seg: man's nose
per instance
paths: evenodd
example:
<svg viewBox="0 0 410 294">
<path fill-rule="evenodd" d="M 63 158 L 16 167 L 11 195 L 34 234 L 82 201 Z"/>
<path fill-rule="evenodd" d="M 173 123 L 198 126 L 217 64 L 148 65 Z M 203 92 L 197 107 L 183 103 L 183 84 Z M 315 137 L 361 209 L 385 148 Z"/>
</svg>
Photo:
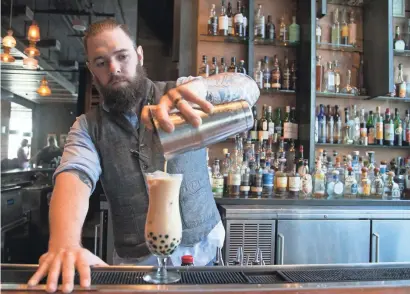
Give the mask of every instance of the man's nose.
<svg viewBox="0 0 410 294">
<path fill-rule="evenodd" d="M 112 74 L 116 74 L 120 72 L 121 71 L 120 66 L 120 64 L 118 62 L 114 61 L 110 61 L 110 73 Z"/>
</svg>

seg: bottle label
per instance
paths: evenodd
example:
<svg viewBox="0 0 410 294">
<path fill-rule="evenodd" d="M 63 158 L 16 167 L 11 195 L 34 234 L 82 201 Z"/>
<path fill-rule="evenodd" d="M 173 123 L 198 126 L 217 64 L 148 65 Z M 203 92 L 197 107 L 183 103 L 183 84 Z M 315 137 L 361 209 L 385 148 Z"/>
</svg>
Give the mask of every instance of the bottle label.
<svg viewBox="0 0 410 294">
<path fill-rule="evenodd" d="M 304 194 L 309 194 L 311 193 L 313 188 L 312 185 L 312 178 L 310 174 L 306 174 L 302 177 L 301 184 L 301 189 Z"/>
<path fill-rule="evenodd" d="M 367 128 L 360 128 L 360 135 L 362 138 L 367 137 Z"/>
<path fill-rule="evenodd" d="M 239 24 L 243 25 L 243 15 L 240 13 L 239 13 L 234 16 L 234 20 L 235 24 Z"/>
<path fill-rule="evenodd" d="M 292 125 L 292 138 L 296 140 L 298 139 L 298 124 L 294 123 Z"/>
<path fill-rule="evenodd" d="M 232 17 L 228 17 L 228 33 L 231 35 L 235 34 L 234 33 L 234 29 L 233 24 Z"/>
<path fill-rule="evenodd" d="M 363 183 L 363 195 L 368 196 L 370 195 L 370 190 L 371 188 L 369 183 L 365 183 L 364 185 Z"/>
<path fill-rule="evenodd" d="M 240 186 L 241 182 L 241 175 L 239 174 L 230 173 L 228 177 L 228 185 L 231 186 Z"/>
<path fill-rule="evenodd" d="M 345 24 L 342 28 L 342 29 L 341 33 L 342 37 L 348 37 L 349 33 L 349 27 L 346 25 Z"/>
<path fill-rule="evenodd" d="M 349 41 L 349 45 L 354 45 L 356 42 L 356 24 L 353 23 L 348 25 L 349 29 L 349 38 L 348 36 Z"/>
<path fill-rule="evenodd" d="M 316 27 L 316 37 L 321 36 L 322 35 L 322 31 L 320 27 Z"/>
<path fill-rule="evenodd" d="M 276 187 L 278 188 L 282 188 L 286 189 L 287 187 L 287 179 L 289 179 L 285 176 L 286 177 L 276 177 Z"/>
<path fill-rule="evenodd" d="M 330 88 L 332 88 L 335 84 L 335 76 L 333 74 L 329 74 L 328 77 L 328 85 L 326 85 Z"/>
<path fill-rule="evenodd" d="M 376 139 L 379 140 L 383 140 L 383 122 L 377 122 L 376 125 Z"/>
<path fill-rule="evenodd" d="M 254 130 L 250 131 L 251 139 L 251 140 L 256 141 L 258 138 L 258 132 L 256 131 L 252 131 Z"/>
<path fill-rule="evenodd" d="M 213 179 L 212 188 L 212 192 L 217 193 L 223 193 L 224 182 L 223 178 L 215 178 Z"/>
<path fill-rule="evenodd" d="M 268 135 L 270 136 L 274 134 L 275 130 L 275 124 L 273 122 L 269 122 L 268 125 Z"/>
<path fill-rule="evenodd" d="M 285 139 L 289 139 L 293 137 L 292 134 L 292 123 L 288 122 L 285 122 L 284 125 L 284 137 Z"/>
<path fill-rule="evenodd" d="M 384 131 L 384 139 L 388 141 L 394 141 L 394 124 L 385 124 Z"/>
<path fill-rule="evenodd" d="M 261 187 L 252 186 L 251 188 L 251 192 L 258 193 L 262 193 L 263 188 Z"/>
<path fill-rule="evenodd" d="M 265 131 L 268 130 L 268 125 L 267 121 L 263 121 L 262 125 L 262 129 Z"/>
<path fill-rule="evenodd" d="M 250 186 L 246 185 L 248 186 L 241 185 L 240 187 L 240 191 L 243 192 L 249 192 L 250 190 Z"/>
<path fill-rule="evenodd" d="M 220 16 L 218 19 L 218 24 L 219 30 L 228 30 L 228 18 L 225 14 L 224 16 Z"/>
<path fill-rule="evenodd" d="M 406 85 L 405 83 L 401 83 L 397 86 L 399 86 L 398 96 L 401 98 L 405 98 L 406 96 Z"/>
<path fill-rule="evenodd" d="M 265 172 L 262 177 L 263 186 L 273 186 L 274 174 L 270 172 Z"/>
<path fill-rule="evenodd" d="M 398 127 L 398 128 L 395 129 L 395 135 L 399 135 L 401 138 L 402 134 L 402 130 L 403 131 L 401 123 Z"/>
<path fill-rule="evenodd" d="M 300 189 L 300 177 L 289 177 L 289 191 L 296 192 L 298 192 Z"/>
<path fill-rule="evenodd" d="M 282 127 L 277 125 L 275 126 L 275 130 L 279 137 L 283 136 L 282 135 Z"/>
<path fill-rule="evenodd" d="M 358 186 L 357 183 L 353 183 L 350 188 L 350 193 L 354 195 L 357 194 L 358 190 Z"/>
<path fill-rule="evenodd" d="M 368 139 L 368 144 L 374 144 L 375 142 L 375 129 L 372 127 L 368 129 L 368 135 L 367 133 Z"/>
<path fill-rule="evenodd" d="M 407 128 L 406 133 L 406 142 L 409 142 L 410 144 L 410 128 Z"/>
<path fill-rule="evenodd" d="M 334 187 L 334 193 L 338 195 L 341 195 L 343 192 L 343 184 L 340 182 L 339 182 L 335 184 Z"/>
</svg>

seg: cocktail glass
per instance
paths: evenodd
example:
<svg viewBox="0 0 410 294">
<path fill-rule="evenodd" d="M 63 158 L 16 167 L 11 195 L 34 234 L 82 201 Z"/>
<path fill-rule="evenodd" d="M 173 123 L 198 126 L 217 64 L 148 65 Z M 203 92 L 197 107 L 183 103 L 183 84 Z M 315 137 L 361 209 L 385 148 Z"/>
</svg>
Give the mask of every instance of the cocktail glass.
<svg viewBox="0 0 410 294">
<path fill-rule="evenodd" d="M 149 205 L 145 228 L 145 235 L 146 243 L 151 253 L 157 257 L 159 265 L 157 271 L 145 274 L 143 278 L 147 282 L 157 284 L 165 284 L 174 283 L 180 280 L 181 276 L 176 272 L 171 272 L 167 271 L 166 266 L 168 257 L 173 253 L 181 242 L 182 234 L 182 227 L 179 203 L 179 196 L 181 184 L 183 178 L 183 174 L 169 174 L 161 172 L 157 172 L 146 175 L 148 185 L 149 201 Z"/>
</svg>

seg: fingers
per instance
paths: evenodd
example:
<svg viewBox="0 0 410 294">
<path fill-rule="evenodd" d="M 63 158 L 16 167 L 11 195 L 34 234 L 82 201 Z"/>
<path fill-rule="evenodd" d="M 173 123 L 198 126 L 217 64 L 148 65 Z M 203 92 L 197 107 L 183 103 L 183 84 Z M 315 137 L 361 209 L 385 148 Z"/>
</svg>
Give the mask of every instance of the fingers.
<svg viewBox="0 0 410 294">
<path fill-rule="evenodd" d="M 77 258 L 76 263 L 75 265 L 79 273 L 80 279 L 80 286 L 83 287 L 89 287 L 91 283 L 91 273 L 90 266 L 86 258 L 83 254 L 79 254 L 81 255 Z"/>
<path fill-rule="evenodd" d="M 75 255 L 71 252 L 66 252 L 65 254 L 63 263 L 62 268 L 62 286 L 63 284 L 62 290 L 64 293 L 68 293 L 72 292 L 74 285 L 74 281 L 75 269 L 74 264 L 75 266 Z"/>
<path fill-rule="evenodd" d="M 169 133 L 174 131 L 174 126 L 170 120 L 168 110 L 165 105 L 166 104 L 159 104 L 155 109 L 153 113 L 154 113 L 155 118 L 159 124 L 162 129 L 167 132 L 169 132 Z"/>
<path fill-rule="evenodd" d="M 40 259 L 40 264 L 38 269 L 34 275 L 32 276 L 28 282 L 28 286 L 35 286 L 47 275 L 49 268 L 50 264 L 52 261 L 54 257 L 54 255 L 52 254 L 44 254 Z"/>
<path fill-rule="evenodd" d="M 213 105 L 202 97 L 201 97 L 196 94 L 190 89 L 183 86 L 179 87 L 180 88 L 175 89 L 178 93 L 179 91 L 179 96 L 181 96 L 186 100 L 192 103 L 199 105 L 204 112 L 208 113 L 212 113 L 213 107 Z"/>
<path fill-rule="evenodd" d="M 148 130 L 153 130 L 154 126 L 152 124 L 151 120 L 151 116 L 150 112 L 154 110 L 153 109 L 157 106 L 144 106 L 141 113 L 141 119 L 146 128 L 150 129 Z"/>
<path fill-rule="evenodd" d="M 202 120 L 198 112 L 195 111 L 186 101 L 182 100 L 182 101 L 178 103 L 178 108 L 181 113 L 185 119 L 195 127 L 199 127 L 201 125 L 202 121 Z"/>
<path fill-rule="evenodd" d="M 48 273 L 46 291 L 50 293 L 54 293 L 57 289 L 59 276 L 60 276 L 62 262 L 62 258 L 64 253 L 59 253 L 53 260 L 49 269 Z"/>
</svg>

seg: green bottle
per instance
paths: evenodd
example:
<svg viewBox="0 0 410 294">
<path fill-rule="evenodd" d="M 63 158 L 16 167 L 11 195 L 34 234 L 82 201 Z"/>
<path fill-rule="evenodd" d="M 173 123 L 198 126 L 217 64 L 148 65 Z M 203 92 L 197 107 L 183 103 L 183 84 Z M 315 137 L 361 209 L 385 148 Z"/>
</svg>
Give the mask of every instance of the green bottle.
<svg viewBox="0 0 410 294">
<path fill-rule="evenodd" d="M 278 108 L 276 109 L 275 126 L 275 132 L 277 135 L 278 139 L 280 139 L 283 135 L 283 127 L 281 117 L 281 112 L 280 108 Z"/>
<path fill-rule="evenodd" d="M 394 145 L 397 146 L 402 146 L 403 140 L 403 136 L 402 134 L 403 130 L 402 121 L 401 121 L 398 108 L 395 108 L 394 128 Z"/>
<path fill-rule="evenodd" d="M 368 144 L 370 145 L 374 145 L 375 143 L 375 129 L 374 120 L 373 111 L 369 111 L 368 119 L 367 122 L 366 126 L 367 130 Z"/>
</svg>

